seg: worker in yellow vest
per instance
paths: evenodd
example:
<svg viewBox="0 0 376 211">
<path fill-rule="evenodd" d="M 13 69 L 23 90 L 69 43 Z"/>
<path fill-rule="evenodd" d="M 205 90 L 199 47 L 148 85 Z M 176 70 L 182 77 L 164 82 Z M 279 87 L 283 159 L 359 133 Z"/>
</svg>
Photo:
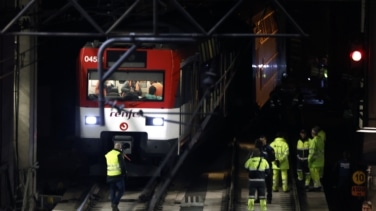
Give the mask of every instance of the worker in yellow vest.
<svg viewBox="0 0 376 211">
<path fill-rule="evenodd" d="M 323 146 L 321 148 L 323 156 L 325 157 L 325 147 L 324 147 L 326 140 L 326 133 L 323 129 L 318 126 L 316 126 L 319 131 L 318 134 L 318 136 L 320 136 L 322 141 L 321 145 Z M 323 177 L 324 171 L 324 165 L 319 169 L 320 179 L 324 178 Z"/>
<path fill-rule="evenodd" d="M 120 142 L 115 142 L 114 144 L 114 148 L 105 155 L 107 166 L 107 183 L 109 184 L 110 190 L 110 194 L 112 211 L 119 211 L 118 206 L 119 202 L 125 191 L 125 184 L 126 168 L 125 163 L 122 152 L 122 143 Z"/>
<path fill-rule="evenodd" d="M 310 171 L 308 165 L 309 144 L 309 138 L 306 132 L 306 130 L 302 129 L 299 134 L 300 137 L 297 142 L 297 173 L 298 181 L 302 184 L 304 184 L 305 188 L 308 189 L 310 184 L 311 177 L 310 175 Z"/>
<path fill-rule="evenodd" d="M 282 182 L 282 190 L 285 192 L 289 192 L 288 176 L 289 164 L 289 146 L 286 139 L 284 134 L 281 132 L 279 132 L 274 140 L 270 145 L 274 150 L 275 154 L 275 159 L 272 163 L 273 175 L 273 181 L 272 188 L 274 192 L 278 192 L 279 190 L 279 181 L 281 178 Z"/>
<path fill-rule="evenodd" d="M 313 181 L 313 188 L 309 190 L 311 191 L 321 191 L 320 172 L 323 169 L 324 165 L 324 142 L 321 136 L 318 135 L 320 128 L 318 127 L 313 127 L 311 131 L 312 138 L 310 141 L 309 147 L 308 164 L 310 171 L 311 177 Z"/>
<path fill-rule="evenodd" d="M 270 172 L 268 161 L 262 157 L 259 149 L 255 148 L 252 155 L 249 157 L 244 166 L 248 170 L 249 186 L 249 197 L 247 205 L 249 211 L 254 211 L 255 198 L 256 190 L 260 201 L 260 207 L 261 211 L 267 211 L 266 193 L 266 189 L 265 178 Z"/>
</svg>

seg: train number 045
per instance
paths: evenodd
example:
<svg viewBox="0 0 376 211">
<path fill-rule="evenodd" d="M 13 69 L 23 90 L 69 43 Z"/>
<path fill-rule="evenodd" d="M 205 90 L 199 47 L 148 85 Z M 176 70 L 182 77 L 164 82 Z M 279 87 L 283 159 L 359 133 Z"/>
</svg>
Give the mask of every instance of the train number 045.
<svg viewBox="0 0 376 211">
<path fill-rule="evenodd" d="M 84 62 L 89 62 L 96 63 L 98 61 L 97 56 L 85 56 L 84 58 Z"/>
</svg>

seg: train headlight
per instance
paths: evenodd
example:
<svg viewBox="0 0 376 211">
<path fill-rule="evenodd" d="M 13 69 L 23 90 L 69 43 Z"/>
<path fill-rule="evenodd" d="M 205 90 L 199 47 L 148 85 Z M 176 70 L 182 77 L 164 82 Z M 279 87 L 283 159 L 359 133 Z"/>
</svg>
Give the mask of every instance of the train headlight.
<svg viewBox="0 0 376 211">
<path fill-rule="evenodd" d="M 153 126 L 163 126 L 164 124 L 164 118 L 158 117 L 148 117 L 144 118 L 146 119 L 146 125 Z"/>
<path fill-rule="evenodd" d="M 85 124 L 88 125 L 98 125 L 99 123 L 99 117 L 97 116 L 85 116 Z"/>
</svg>

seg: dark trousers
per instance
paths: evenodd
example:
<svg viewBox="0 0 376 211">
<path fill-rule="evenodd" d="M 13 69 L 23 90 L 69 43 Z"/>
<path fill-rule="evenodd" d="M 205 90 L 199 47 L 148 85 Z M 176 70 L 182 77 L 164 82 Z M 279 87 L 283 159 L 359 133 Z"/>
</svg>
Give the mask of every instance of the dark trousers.
<svg viewBox="0 0 376 211">
<path fill-rule="evenodd" d="M 272 176 L 273 178 L 272 174 L 269 174 L 269 175 L 265 177 L 265 180 L 267 195 L 266 194 L 267 197 L 268 202 L 270 200 L 272 200 Z"/>
<path fill-rule="evenodd" d="M 258 197 L 261 199 L 265 199 L 265 182 L 263 181 L 249 181 L 249 199 L 254 199 L 255 197 L 256 192 L 257 190 Z"/>
<path fill-rule="evenodd" d="M 118 205 L 120 201 L 120 200 L 123 195 L 125 191 L 125 183 L 124 179 L 121 179 L 117 181 L 113 181 L 109 183 L 110 191 L 110 195 L 112 204 L 114 205 Z"/>
<path fill-rule="evenodd" d="M 338 184 L 336 188 L 336 195 L 338 203 L 337 207 L 340 208 L 337 210 L 346 210 L 350 208 L 352 206 L 353 202 L 353 198 L 354 198 L 351 193 L 351 181 L 348 177 L 342 178 L 344 177 L 339 177 L 338 180 Z"/>
<path fill-rule="evenodd" d="M 272 174 L 269 174 L 269 175 L 265 177 L 265 181 L 266 193 L 266 199 L 269 201 L 273 200 L 272 199 L 272 176 L 273 178 Z M 258 196 L 257 198 L 259 198 Z"/>
</svg>

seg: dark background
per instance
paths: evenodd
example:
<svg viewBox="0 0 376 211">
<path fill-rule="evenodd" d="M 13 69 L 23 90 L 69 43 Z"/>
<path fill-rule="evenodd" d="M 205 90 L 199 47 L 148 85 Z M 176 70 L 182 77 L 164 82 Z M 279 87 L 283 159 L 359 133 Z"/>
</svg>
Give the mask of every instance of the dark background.
<svg viewBox="0 0 376 211">
<path fill-rule="evenodd" d="M 344 83 L 341 79 L 344 73 L 351 73 L 349 66 L 349 49 L 352 42 L 360 36 L 360 1 L 282 1 L 284 7 L 291 17 L 309 37 L 299 38 L 287 38 L 287 44 L 286 48 L 288 60 L 287 68 L 290 75 L 302 76 L 308 73 L 313 59 L 328 58 L 329 80 L 329 91 L 335 100 L 340 100 L 347 94 L 343 91 Z M 76 86 L 76 62 L 79 50 L 86 42 L 94 41 L 95 37 L 60 37 L 39 37 L 39 47 L 38 90 L 40 103 L 38 103 L 39 111 L 44 114 L 39 120 L 39 136 L 44 137 L 53 136 L 59 141 L 74 136 L 74 116 L 77 99 Z M 59 32 L 70 31 L 93 31 L 93 27 L 85 20 L 75 17 L 73 12 L 72 17 L 59 17 L 51 21 L 51 25 L 47 24 L 43 30 L 47 30 Z M 66 1 L 51 2 L 44 1 L 42 5 L 45 9 L 44 13 L 48 15 L 49 9 L 56 8 L 58 4 Z M 291 22 L 287 21 L 287 33 L 299 33 Z M 97 15 L 104 21 L 109 23 L 113 20 L 108 16 Z M 102 7 L 103 13 L 113 7 Z M 82 5 L 89 4 L 83 0 Z M 293 45 L 299 43 L 298 47 Z"/>
</svg>

